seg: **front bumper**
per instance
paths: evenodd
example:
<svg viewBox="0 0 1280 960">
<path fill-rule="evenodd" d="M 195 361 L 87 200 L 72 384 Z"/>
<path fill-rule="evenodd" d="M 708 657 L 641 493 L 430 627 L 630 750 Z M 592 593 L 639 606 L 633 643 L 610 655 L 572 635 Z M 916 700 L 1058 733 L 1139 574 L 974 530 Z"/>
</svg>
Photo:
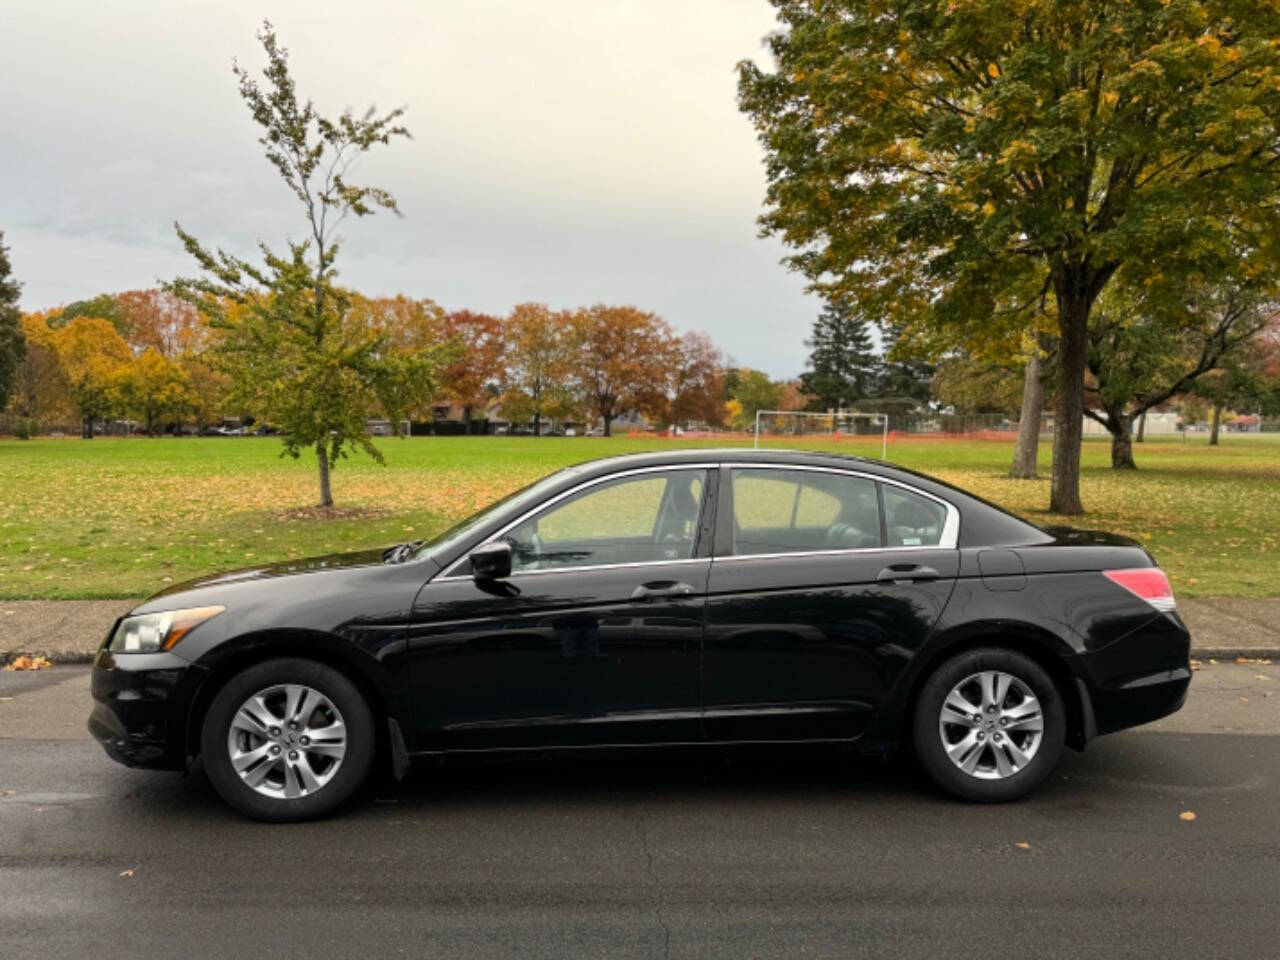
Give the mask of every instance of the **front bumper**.
<svg viewBox="0 0 1280 960">
<path fill-rule="evenodd" d="M 187 762 L 187 719 L 191 702 L 206 673 L 204 669 L 172 653 L 138 654 L 134 653 L 117 655 L 103 648 L 94 661 L 91 677 L 91 690 L 94 703 L 87 727 L 110 757 L 125 765 L 183 771 Z"/>
<path fill-rule="evenodd" d="M 1190 664 L 1190 634 L 1178 616 L 1171 613 L 1158 615 L 1142 627 L 1102 648 L 1082 654 L 1078 658 L 1091 704 L 1097 734 L 1103 734 L 1154 721 L 1177 711 L 1185 703 L 1192 675 Z"/>
</svg>

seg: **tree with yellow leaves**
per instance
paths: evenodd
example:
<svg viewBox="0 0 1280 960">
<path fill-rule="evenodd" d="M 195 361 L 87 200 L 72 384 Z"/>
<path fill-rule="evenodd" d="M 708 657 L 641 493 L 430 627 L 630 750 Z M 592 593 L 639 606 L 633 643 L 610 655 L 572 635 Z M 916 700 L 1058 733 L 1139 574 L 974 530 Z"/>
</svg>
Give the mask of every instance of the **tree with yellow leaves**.
<svg viewBox="0 0 1280 960">
<path fill-rule="evenodd" d="M 964 326 L 1023 317 L 1028 328 L 1052 312 L 1058 341 L 1051 510 L 1082 514 L 1079 475 L 1086 367 L 1097 299 L 1115 281 L 1150 293 L 1180 292 L 1194 277 L 1266 282 L 1280 250 L 1280 5 L 1247 0 L 827 0 L 772 0 L 785 29 L 769 38 L 775 69 L 740 64 L 740 107 L 752 117 L 765 150 L 769 183 L 762 225 L 797 251 L 788 261 L 828 298 L 845 298 L 862 313 L 894 328 Z"/>
</svg>

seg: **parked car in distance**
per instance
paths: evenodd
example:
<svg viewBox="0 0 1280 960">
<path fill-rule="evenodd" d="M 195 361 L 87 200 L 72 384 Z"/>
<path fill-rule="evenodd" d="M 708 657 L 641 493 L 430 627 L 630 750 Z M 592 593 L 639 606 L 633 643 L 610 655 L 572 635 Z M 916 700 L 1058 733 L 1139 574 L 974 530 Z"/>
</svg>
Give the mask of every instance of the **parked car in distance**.
<svg viewBox="0 0 1280 960">
<path fill-rule="evenodd" d="M 182 771 L 199 755 L 212 785 L 237 811 L 264 820 L 297 820 L 331 812 L 354 794 L 379 757 L 399 776 L 414 759 L 561 749 L 824 744 L 838 750 L 884 754 L 908 745 L 938 787 L 965 801 L 1006 801 L 1024 796 L 1049 777 L 1065 744 L 1081 750 L 1095 736 L 1161 717 L 1181 707 L 1190 682 L 1189 635 L 1176 612 L 1168 580 L 1142 546 L 1123 537 L 1065 528 L 1040 529 L 950 485 L 884 463 L 795 451 L 689 450 L 610 458 L 562 470 L 500 501 L 433 539 L 373 551 L 264 565 L 171 586 L 122 616 L 101 646 L 93 667 L 90 729 L 111 757 L 130 765 Z"/>
</svg>

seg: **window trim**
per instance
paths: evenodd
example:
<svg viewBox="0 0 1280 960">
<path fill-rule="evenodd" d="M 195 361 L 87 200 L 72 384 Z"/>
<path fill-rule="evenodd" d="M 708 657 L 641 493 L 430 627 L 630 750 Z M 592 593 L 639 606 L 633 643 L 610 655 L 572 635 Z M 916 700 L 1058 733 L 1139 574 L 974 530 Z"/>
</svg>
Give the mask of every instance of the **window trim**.
<svg viewBox="0 0 1280 960">
<path fill-rule="evenodd" d="M 728 474 L 730 496 L 721 502 L 728 504 L 732 524 L 732 478 L 735 470 L 778 470 L 828 473 L 869 480 L 878 484 L 887 484 L 936 502 L 946 509 L 946 518 L 937 544 L 927 545 L 844 548 L 752 554 L 713 553 L 714 562 L 739 562 L 759 559 L 877 553 L 948 549 L 958 548 L 960 520 L 959 510 L 950 501 L 898 480 L 861 471 L 822 466 L 769 463 L 725 462 L 722 466 Z M 884 529 L 886 522 L 882 495 L 877 485 L 877 499 L 882 530 L 882 539 L 887 540 Z"/>
<path fill-rule="evenodd" d="M 702 471 L 704 487 L 701 508 L 704 512 L 709 508 L 710 486 L 714 482 L 710 474 L 721 464 L 709 462 L 703 463 L 658 466 L 630 469 L 589 479 L 538 504 L 469 548 L 446 568 L 428 582 L 472 579 L 470 575 L 454 573 L 455 569 L 467 561 L 472 551 L 502 537 L 507 532 L 559 502 L 599 484 L 632 476 L 650 473 L 667 473 L 687 471 Z M 507 579 L 518 577 L 553 573 L 700 562 L 710 562 L 711 556 L 693 556 L 695 557 L 669 560 L 622 562 L 559 567 L 537 570 L 513 571 Z M 698 526 L 699 533 L 704 522 L 700 515 Z M 699 545 L 695 542 L 695 553 Z"/>
</svg>

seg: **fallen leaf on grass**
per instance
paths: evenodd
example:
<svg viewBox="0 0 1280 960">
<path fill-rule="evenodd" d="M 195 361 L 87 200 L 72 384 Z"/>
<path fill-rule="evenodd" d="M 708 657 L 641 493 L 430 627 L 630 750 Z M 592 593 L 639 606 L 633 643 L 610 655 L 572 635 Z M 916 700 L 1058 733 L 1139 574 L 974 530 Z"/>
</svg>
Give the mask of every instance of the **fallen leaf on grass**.
<svg viewBox="0 0 1280 960">
<path fill-rule="evenodd" d="M 1179 818 L 1184 821 L 1194 821 L 1196 818 L 1196 814 L 1191 811 L 1185 811 L 1179 814 Z"/>
<path fill-rule="evenodd" d="M 1018 848 L 1024 850 L 1030 850 L 1031 846 L 1028 842 L 1018 842 L 1014 845 Z"/>
<path fill-rule="evenodd" d="M 51 662 L 46 658 L 42 656 L 27 656 L 23 655 L 16 658 L 4 667 L 4 671 L 9 672 L 47 669 L 52 666 Z"/>
</svg>

